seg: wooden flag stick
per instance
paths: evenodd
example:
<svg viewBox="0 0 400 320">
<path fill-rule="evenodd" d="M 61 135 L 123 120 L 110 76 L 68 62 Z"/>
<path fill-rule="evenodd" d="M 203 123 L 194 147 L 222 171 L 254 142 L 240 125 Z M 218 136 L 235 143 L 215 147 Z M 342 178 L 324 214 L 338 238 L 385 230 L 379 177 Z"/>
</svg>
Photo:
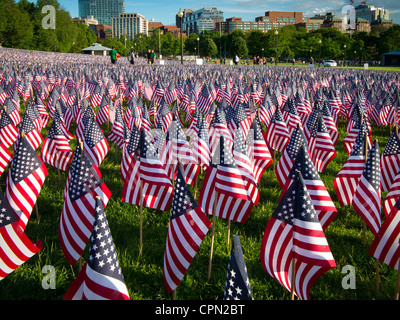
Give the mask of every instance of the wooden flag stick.
<svg viewBox="0 0 400 320">
<path fill-rule="evenodd" d="M 212 235 L 211 242 L 210 257 L 209 261 L 208 278 L 208 282 L 210 281 L 211 275 L 212 264 L 213 250 L 215 234 L 215 230 L 216 214 L 217 202 L 218 194 L 216 191 L 215 193 L 214 208 L 212 226 Z"/>
<path fill-rule="evenodd" d="M 400 280 L 400 259 L 399 257 L 398 264 L 398 270 L 396 286 L 395 296 L 395 300 L 399 300 L 399 296 Z"/>
<path fill-rule="evenodd" d="M 61 182 L 61 179 L 59 166 L 60 162 L 58 150 L 56 150 L 57 163 L 57 167 L 58 177 L 59 182 Z"/>
<path fill-rule="evenodd" d="M 142 181 L 140 181 L 140 257 L 142 257 L 143 249 L 143 223 L 142 219 L 143 207 L 143 190 Z"/>
<path fill-rule="evenodd" d="M 229 249 L 230 237 L 231 221 L 229 218 L 228 220 L 228 225 L 227 240 L 227 246 Z"/>
<path fill-rule="evenodd" d="M 291 289 L 291 300 L 294 300 L 295 296 L 294 292 L 295 290 L 294 291 L 295 285 L 295 260 L 296 262 L 295 258 L 294 253 L 293 251 L 292 266 L 292 272 Z"/>
</svg>

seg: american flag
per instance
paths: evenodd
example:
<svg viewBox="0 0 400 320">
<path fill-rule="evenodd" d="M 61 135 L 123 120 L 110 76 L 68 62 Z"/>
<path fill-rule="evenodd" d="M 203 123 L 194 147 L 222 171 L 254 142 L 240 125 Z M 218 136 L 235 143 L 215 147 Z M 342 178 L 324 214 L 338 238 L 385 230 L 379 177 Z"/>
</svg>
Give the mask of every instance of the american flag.
<svg viewBox="0 0 400 320">
<path fill-rule="evenodd" d="M 164 97 L 168 105 L 170 105 L 175 101 L 176 101 L 178 97 L 177 90 L 176 86 L 174 82 L 171 82 L 169 85 Z"/>
<path fill-rule="evenodd" d="M 258 112 L 259 114 L 260 119 L 264 125 L 268 128 L 275 113 L 276 109 L 276 105 L 273 104 L 269 95 L 265 95 L 263 102 L 260 104 Z"/>
<path fill-rule="evenodd" d="M 400 216 L 399 212 L 400 204 L 400 198 L 394 206 L 393 209 L 383 222 L 369 249 L 369 254 L 396 270 L 400 269 L 399 263 L 400 255 L 400 248 L 399 244 L 400 240 Z"/>
<path fill-rule="evenodd" d="M 356 212 L 359 214 L 366 224 L 371 230 L 375 236 L 378 234 L 381 223 L 381 190 L 380 155 L 378 142 L 375 140 L 374 144 L 369 152 L 365 166 L 353 197 L 352 204 Z"/>
<path fill-rule="evenodd" d="M 162 81 L 158 81 L 156 87 L 152 96 L 152 103 L 157 106 L 160 105 L 161 101 L 164 100 L 165 91 L 164 87 L 161 82 Z"/>
<path fill-rule="evenodd" d="M 310 151 L 311 158 L 318 172 L 324 172 L 326 168 L 329 164 L 336 156 L 336 152 L 335 147 L 332 141 L 329 133 L 325 125 L 325 123 L 321 113 L 319 113 L 317 120 L 314 124 L 314 126 L 311 131 L 310 139 L 308 143 Z"/>
<path fill-rule="evenodd" d="M 271 120 L 271 122 L 266 130 L 265 139 L 270 148 L 279 152 L 283 152 L 287 145 L 290 139 L 290 136 L 285 122 L 282 115 L 281 111 L 279 107 L 277 107 L 274 116 Z"/>
<path fill-rule="evenodd" d="M 206 122 L 204 117 L 200 115 L 197 123 L 198 129 L 198 133 L 195 135 L 193 141 L 192 139 L 193 152 L 198 161 L 199 164 L 205 171 L 210 164 L 211 164 L 211 160 L 209 140 L 209 134 Z"/>
<path fill-rule="evenodd" d="M 165 102 L 166 101 L 162 100 L 155 116 L 155 124 L 156 128 L 159 122 L 162 124 L 162 130 L 166 133 L 174 115 L 169 107 Z"/>
<path fill-rule="evenodd" d="M 303 300 L 310 300 L 310 289 L 313 283 L 323 274 L 332 268 L 336 266 L 335 262 L 324 234 L 322 227 L 312 203 L 301 173 L 300 172 L 294 182 L 290 185 L 285 194 L 280 201 L 277 208 L 268 222 L 264 233 L 261 248 L 261 262 L 263 267 L 267 273 L 289 291 L 294 287 L 294 294 Z M 292 279 L 292 268 L 295 268 L 295 279 Z"/>
<path fill-rule="evenodd" d="M 284 119 L 290 136 L 296 128 L 298 124 L 302 129 L 302 122 L 300 117 L 297 111 L 295 103 L 293 99 L 289 98 L 286 102 L 285 106 L 282 109 L 282 115 Z"/>
<path fill-rule="evenodd" d="M 366 133 L 367 131 L 365 123 L 361 128 L 354 143 L 353 148 L 346 162 L 341 169 L 337 175 L 334 180 L 334 188 L 338 197 L 338 201 L 342 207 L 348 205 L 352 203 L 353 196 L 364 168 L 365 162 L 368 146 L 365 141 L 366 139 Z"/>
<path fill-rule="evenodd" d="M 333 145 L 335 146 L 337 142 L 339 137 L 339 133 L 334 119 L 333 118 L 332 114 L 329 109 L 328 104 L 330 104 L 326 101 L 322 103 L 321 110 L 322 116 L 326 127 L 330 135 Z"/>
<path fill-rule="evenodd" d="M 84 129 L 83 136 L 84 149 L 91 158 L 96 166 L 100 166 L 103 161 L 109 150 L 108 142 L 100 126 L 94 117 L 90 117 Z"/>
<path fill-rule="evenodd" d="M 215 111 L 214 116 L 210 124 L 209 132 L 210 140 L 210 145 L 211 155 L 213 155 L 218 147 L 220 140 L 220 136 L 225 137 L 229 142 L 229 143 L 233 144 L 233 138 L 231 133 L 228 128 L 224 111 L 219 105 Z"/>
<path fill-rule="evenodd" d="M 275 170 L 277 179 L 282 189 L 286 184 L 288 177 L 293 165 L 293 163 L 301 146 L 304 145 L 308 148 L 308 146 L 304 136 L 303 131 L 298 125 L 294 132 L 293 132 L 288 144 L 283 153 L 277 165 Z"/>
<path fill-rule="evenodd" d="M 0 248 L 1 252 L 0 257 L 0 280 L 4 279 L 4 278 L 15 270 L 42 249 L 42 244 L 40 240 L 35 244 L 32 243 L 21 227 L 18 220 L 19 220 L 2 192 L 0 192 Z"/>
<path fill-rule="evenodd" d="M 6 180 L 6 197 L 10 205 L 20 220 L 19 222 L 21 227 L 25 229 L 31 214 L 33 208 L 36 202 L 48 172 L 47 168 L 38 156 L 33 148 L 25 136 L 22 136 L 16 146 L 16 150 L 12 161 L 10 170 Z"/>
<path fill-rule="evenodd" d="M 231 129 L 232 136 L 236 135 L 235 134 L 235 129 L 236 131 L 238 127 L 241 127 L 243 133 L 245 138 L 246 138 L 249 131 L 252 123 L 251 119 L 247 116 L 245 109 L 244 103 L 240 103 L 240 105 L 239 103 L 234 111 L 233 118 L 230 122 L 233 123 L 233 127 Z"/>
<path fill-rule="evenodd" d="M 13 122 L 16 127 L 21 121 L 21 116 L 18 109 L 12 101 L 8 98 L 7 98 L 5 102 L 3 107 L 5 111 Z"/>
<path fill-rule="evenodd" d="M 14 144 L 17 139 L 18 135 L 18 130 L 11 119 L 9 115 L 3 110 L 2 112 L 1 110 L 0 127 L 0 142 L 7 148 L 8 148 Z"/>
<path fill-rule="evenodd" d="M 104 203 L 97 197 L 95 202 L 93 231 L 90 238 L 89 257 L 86 263 L 64 296 L 62 300 L 130 300 L 128 290 L 125 283 L 115 246 L 104 209 Z"/>
<path fill-rule="evenodd" d="M 208 84 L 204 84 L 198 97 L 196 101 L 196 105 L 199 110 L 204 114 L 208 114 L 210 107 L 214 100 L 211 94 L 207 85 Z"/>
<path fill-rule="evenodd" d="M 248 155 L 252 166 L 252 170 L 256 183 L 259 183 L 263 174 L 267 168 L 271 165 L 273 161 L 268 147 L 263 135 L 262 129 L 260 121 L 258 117 L 256 117 L 251 124 L 251 128 L 247 136 L 246 142 Z"/>
<path fill-rule="evenodd" d="M 166 136 L 166 147 L 162 149 L 163 151 L 160 155 L 160 159 L 163 164 L 169 178 L 175 180 L 178 164 L 181 161 L 184 171 L 184 175 L 188 184 L 193 185 L 199 173 L 200 169 L 197 159 L 186 137 L 180 124 L 175 115 L 174 116 L 170 124 Z"/>
<path fill-rule="evenodd" d="M 69 168 L 69 173 L 64 194 L 64 202 L 59 224 L 59 236 L 62 250 L 67 261 L 73 266 L 81 256 L 92 232 L 94 220 L 94 212 L 96 201 L 96 197 L 100 196 L 105 206 L 111 196 L 111 192 L 101 179 L 101 174 L 98 168 L 82 148 L 79 142 L 74 152 L 74 156 L 71 164 Z"/>
<path fill-rule="evenodd" d="M 212 158 L 212 164 L 207 169 L 201 188 L 198 201 L 204 212 L 208 214 L 242 223 L 245 223 L 251 212 L 254 205 L 249 195 L 242 177 L 233 157 L 232 150 L 225 138 L 221 135 L 218 147 Z"/>
<path fill-rule="evenodd" d="M 180 167 L 177 174 L 169 224 L 165 250 L 164 254 L 163 275 L 164 282 L 167 292 L 171 292 L 179 285 L 190 265 L 202 242 L 209 230 L 211 223 L 193 197 L 186 183 L 182 167 Z"/>
<path fill-rule="evenodd" d="M 25 113 L 22 119 L 22 120 L 21 124 L 19 128 L 19 132 L 16 140 L 14 144 L 14 150 L 15 150 L 19 140 L 21 139 L 22 135 L 24 135 L 29 142 L 35 151 L 38 147 L 39 147 L 43 140 L 43 138 L 40 132 L 36 127 L 33 122 L 28 113 Z"/>
<path fill-rule="evenodd" d="M 285 194 L 288 187 L 297 177 L 297 170 L 301 173 L 305 184 L 309 193 L 312 203 L 322 227 L 325 230 L 336 217 L 338 212 L 333 202 L 329 193 L 326 188 L 315 167 L 304 144 L 302 144 L 299 149 L 295 158 L 285 186 L 282 189 L 282 196 Z"/>
<path fill-rule="evenodd" d="M 104 95 L 104 89 L 102 88 L 98 85 L 96 85 L 96 87 L 94 91 L 91 95 L 90 102 L 93 108 L 95 108 L 99 106 L 101 104 L 103 95 Z"/>
<path fill-rule="evenodd" d="M 72 160 L 73 156 L 73 152 L 68 142 L 68 138 L 65 136 L 63 131 L 61 127 L 63 125 L 60 118 L 59 112 L 56 110 L 53 116 L 53 120 L 47 135 L 43 143 L 41 150 L 41 159 L 46 163 L 50 165 L 63 171 L 67 171 L 68 167 Z"/>
<path fill-rule="evenodd" d="M 252 292 L 242 248 L 240 241 L 239 235 L 235 234 L 233 238 L 233 243 L 229 260 L 228 268 L 225 287 L 223 300 L 253 300 Z"/>
<path fill-rule="evenodd" d="M 390 190 L 395 179 L 397 175 L 400 170 L 400 140 L 396 128 L 394 128 L 389 138 L 381 157 L 381 175 L 382 191 L 388 191 Z"/>
<path fill-rule="evenodd" d="M 130 165 L 132 161 L 133 157 L 135 157 L 135 152 L 139 150 L 138 149 L 139 144 L 141 135 L 141 130 L 136 126 L 135 125 L 132 129 L 128 143 L 123 147 L 122 159 L 120 169 L 122 180 L 125 180 L 130 173 L 129 168 L 130 170 Z"/>
<path fill-rule="evenodd" d="M 0 142 L 0 176 L 2 175 L 6 168 L 8 164 L 12 158 L 13 157 L 10 151 L 6 148 L 4 144 Z"/>
<path fill-rule="evenodd" d="M 121 201 L 139 206 L 141 203 L 145 207 L 166 211 L 169 207 L 172 201 L 173 193 L 174 189 L 157 154 L 143 127 L 140 131 L 140 138 L 138 146 L 133 155 L 129 169 L 129 173 L 124 182 Z"/>
<path fill-rule="evenodd" d="M 108 137 L 112 143 L 113 142 L 118 148 L 122 149 L 126 139 L 125 133 L 126 127 L 125 121 L 124 123 L 123 118 L 123 114 L 122 107 L 120 103 L 118 103 L 116 107 L 115 119 L 112 126 L 110 134 L 109 133 Z"/>
<path fill-rule="evenodd" d="M 99 124 L 100 125 L 109 121 L 109 99 L 105 94 L 102 98 L 102 100 L 96 115 L 96 119 Z"/>
<path fill-rule="evenodd" d="M 236 164 L 243 179 L 246 190 L 247 189 L 250 196 L 254 204 L 257 205 L 259 200 L 259 191 L 257 187 L 257 183 L 254 176 L 253 171 L 252 164 L 247 152 L 244 135 L 240 126 L 235 133 L 235 138 L 233 148 L 233 156 Z"/>
</svg>

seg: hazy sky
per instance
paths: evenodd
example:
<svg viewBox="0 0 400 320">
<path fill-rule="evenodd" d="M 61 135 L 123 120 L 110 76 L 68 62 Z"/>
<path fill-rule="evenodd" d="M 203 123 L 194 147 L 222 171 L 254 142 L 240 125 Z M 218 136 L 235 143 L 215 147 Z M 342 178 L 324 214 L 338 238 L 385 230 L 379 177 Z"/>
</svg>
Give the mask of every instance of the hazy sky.
<svg viewBox="0 0 400 320">
<path fill-rule="evenodd" d="M 286 0 L 189 0 L 172 0 L 168 1 L 164 0 L 152 0 L 148 1 L 142 0 L 137 1 L 133 0 L 125 0 L 126 13 L 139 13 L 145 16 L 150 22 L 153 18 L 155 22 L 161 22 L 165 25 L 175 25 L 175 16 L 179 9 L 189 8 L 195 10 L 205 7 L 216 7 L 224 12 L 224 19 L 232 17 L 240 17 L 244 20 L 254 21 L 254 17 L 263 16 L 266 11 L 299 11 L 303 12 L 305 16 L 313 16 L 318 13 L 333 12 L 341 18 L 343 6 L 350 4 L 350 1 L 334 0 L 306 0 L 302 1 Z M 400 0 L 377 0 L 366 3 L 378 7 L 382 7 L 390 11 L 390 18 L 395 23 L 400 23 Z M 79 16 L 78 5 L 78 0 L 58 0 L 62 7 L 68 11 L 73 18 Z M 354 1 L 354 7 L 362 2 L 360 1 Z"/>
</svg>

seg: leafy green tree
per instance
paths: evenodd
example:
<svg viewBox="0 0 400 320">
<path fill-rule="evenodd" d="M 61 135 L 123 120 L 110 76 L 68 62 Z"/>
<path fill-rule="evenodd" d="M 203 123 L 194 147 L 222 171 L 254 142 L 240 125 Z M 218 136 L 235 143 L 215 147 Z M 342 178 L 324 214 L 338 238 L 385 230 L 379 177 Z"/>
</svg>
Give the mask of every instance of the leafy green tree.
<svg viewBox="0 0 400 320">
<path fill-rule="evenodd" d="M 215 43 L 211 38 L 212 37 L 205 37 L 200 40 L 200 54 L 203 56 L 208 57 L 212 57 L 217 55 L 218 53 L 218 49 Z"/>
<path fill-rule="evenodd" d="M 242 58 L 248 57 L 248 50 L 246 42 L 241 36 L 237 36 L 233 38 L 231 50 L 232 55 L 238 54 L 237 55 Z"/>
</svg>

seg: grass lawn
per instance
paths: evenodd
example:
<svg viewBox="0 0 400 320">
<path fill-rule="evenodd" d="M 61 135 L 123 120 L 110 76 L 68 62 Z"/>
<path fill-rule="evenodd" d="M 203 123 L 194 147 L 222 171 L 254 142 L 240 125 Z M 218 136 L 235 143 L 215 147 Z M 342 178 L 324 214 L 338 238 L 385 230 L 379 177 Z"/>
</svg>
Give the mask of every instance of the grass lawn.
<svg viewBox="0 0 400 320">
<path fill-rule="evenodd" d="M 375 270 L 375 259 L 367 253 L 374 236 L 367 228 L 365 232 L 365 246 L 363 242 L 363 222 L 351 206 L 340 208 L 333 186 L 333 180 L 347 159 L 347 154 L 341 142 L 347 134 L 345 130 L 345 121 L 341 120 L 339 125 L 340 135 L 336 148 L 338 154 L 321 176 L 339 211 L 338 215 L 326 231 L 326 236 L 337 265 L 317 280 L 311 288 L 311 300 L 392 300 L 394 296 L 397 271 L 379 262 L 379 294 L 375 290 L 376 275 Z M 123 184 L 120 174 L 122 151 L 109 141 L 110 149 L 100 168 L 105 184 L 112 191 L 112 196 L 105 210 L 131 300 L 172 300 L 172 295 L 166 292 L 163 282 L 163 260 L 170 213 L 147 209 L 143 209 L 143 256 L 139 253 L 139 207 L 121 202 Z M 34 210 L 27 227 L 26 232 L 33 243 L 40 238 L 44 246 L 41 251 L 0 282 L 0 299 L 49 300 L 60 300 L 78 274 L 78 265 L 70 266 L 66 261 L 61 250 L 58 235 L 58 226 L 63 204 L 63 192 L 68 172 L 61 172 L 61 178 L 59 182 L 57 170 L 47 165 L 49 172 L 37 202 L 39 218 Z M 290 294 L 264 271 L 260 262 L 260 248 L 264 230 L 271 215 L 277 206 L 281 191 L 279 184 L 273 177 L 272 164 L 263 175 L 260 187 L 260 201 L 244 225 L 232 222 L 230 235 L 238 234 L 241 241 L 254 298 L 258 300 L 290 300 Z M 230 248 L 227 244 L 228 222 L 217 218 L 215 228 L 215 240 L 211 281 L 207 283 L 208 267 L 211 243 L 211 228 L 177 290 L 177 299 L 190 300 L 205 300 L 222 299 L 225 285 Z M 42 282 L 46 274 L 41 271 L 46 264 L 55 267 L 56 285 L 55 289 L 43 289 Z M 353 266 L 356 272 L 356 289 L 346 289 L 342 288 L 342 281 L 347 274 L 341 271 L 346 266 Z M 373 139 L 378 138 L 382 153 L 389 137 L 389 127 L 379 127 L 373 126 Z M 4 193 L 7 171 L 0 177 L 0 188 Z M 83 257 L 83 263 L 87 258 L 87 247 Z M 106 135 L 111 131 L 103 124 Z M 43 138 L 47 136 L 47 129 L 42 131 Z M 75 150 L 76 141 L 72 140 L 71 145 Z M 199 190 L 204 174 L 199 181 Z M 70 131 L 74 133 L 75 126 Z"/>
</svg>

